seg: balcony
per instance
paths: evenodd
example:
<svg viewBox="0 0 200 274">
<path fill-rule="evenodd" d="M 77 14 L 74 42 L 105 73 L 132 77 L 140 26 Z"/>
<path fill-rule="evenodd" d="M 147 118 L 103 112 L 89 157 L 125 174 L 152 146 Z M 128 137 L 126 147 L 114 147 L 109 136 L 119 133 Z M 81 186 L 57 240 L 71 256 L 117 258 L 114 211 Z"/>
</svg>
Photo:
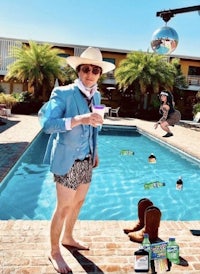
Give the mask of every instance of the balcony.
<svg viewBox="0 0 200 274">
<path fill-rule="evenodd" d="M 198 75 L 188 75 L 187 77 L 187 81 L 189 85 L 191 85 L 200 86 L 200 76 Z"/>
<path fill-rule="evenodd" d="M 187 78 L 188 88 L 183 89 L 186 90 L 196 92 L 200 91 L 200 76 L 198 75 L 188 75 Z"/>
<path fill-rule="evenodd" d="M 110 85 L 115 85 L 116 84 L 114 76 L 114 72 L 112 70 L 110 73 L 109 71 L 106 75 L 105 79 L 103 80 L 103 84 Z"/>
</svg>

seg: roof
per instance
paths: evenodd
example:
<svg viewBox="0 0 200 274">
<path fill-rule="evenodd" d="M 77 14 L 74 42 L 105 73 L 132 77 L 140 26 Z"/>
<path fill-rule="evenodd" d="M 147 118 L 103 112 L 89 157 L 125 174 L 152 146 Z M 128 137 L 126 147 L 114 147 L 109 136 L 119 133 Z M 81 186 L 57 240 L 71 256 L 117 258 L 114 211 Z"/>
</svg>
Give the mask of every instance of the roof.
<svg viewBox="0 0 200 274">
<path fill-rule="evenodd" d="M 86 48 L 90 45 L 76 45 L 72 44 L 60 43 L 44 41 L 36 41 L 34 42 L 41 43 L 46 43 L 54 45 L 52 46 L 63 47 L 67 47 L 71 48 L 80 47 L 84 47 Z M 134 51 L 140 51 L 138 50 L 130 50 L 124 49 L 108 48 L 100 47 L 97 45 L 96 45 L 101 51 L 105 51 L 118 53 L 122 53 L 126 54 L 131 52 Z M 175 58 L 177 58 L 189 60 L 200 60 L 200 57 L 194 56 L 175 55 L 174 55 L 172 53 L 170 56 L 166 55 L 166 57 Z M 29 43 L 30 40 L 21 39 L 4 37 L 0 37 L 0 39 L 11 40 L 19 41 L 23 43 Z"/>
</svg>

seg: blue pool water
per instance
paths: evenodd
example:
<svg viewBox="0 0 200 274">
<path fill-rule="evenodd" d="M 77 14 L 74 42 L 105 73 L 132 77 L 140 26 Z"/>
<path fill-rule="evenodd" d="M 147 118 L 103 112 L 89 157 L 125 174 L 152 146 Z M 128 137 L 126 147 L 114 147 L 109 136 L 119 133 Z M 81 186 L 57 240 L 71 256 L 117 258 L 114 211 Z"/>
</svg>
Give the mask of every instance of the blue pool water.
<svg viewBox="0 0 200 274">
<path fill-rule="evenodd" d="M 155 205 L 159 207 L 162 213 L 162 220 L 200 220 L 199 205 L 200 175 L 200 163 L 173 149 L 147 136 L 142 135 L 136 130 L 114 127 L 110 128 L 104 127 L 99 137 L 98 148 L 100 160 L 100 164 L 98 168 L 94 169 L 92 182 L 85 202 L 79 216 L 81 220 L 137 220 L 137 204 L 140 199 L 146 197 L 152 200 Z M 55 206 L 56 201 L 54 183 L 48 166 L 41 163 L 48 138 L 49 137 L 41 132 L 11 171 L 0 186 L 0 219 L 17 219 L 46 220 L 50 219 Z M 165 182 L 165 186 L 148 190 L 144 189 L 144 184 L 153 181 Z M 182 191 L 176 190 L 176 181 L 180 175 L 182 176 L 184 184 Z M 157 158 L 157 164 L 149 164 L 146 158 L 153 152 Z M 121 150 L 130 150 L 134 155 L 121 155 Z"/>
</svg>

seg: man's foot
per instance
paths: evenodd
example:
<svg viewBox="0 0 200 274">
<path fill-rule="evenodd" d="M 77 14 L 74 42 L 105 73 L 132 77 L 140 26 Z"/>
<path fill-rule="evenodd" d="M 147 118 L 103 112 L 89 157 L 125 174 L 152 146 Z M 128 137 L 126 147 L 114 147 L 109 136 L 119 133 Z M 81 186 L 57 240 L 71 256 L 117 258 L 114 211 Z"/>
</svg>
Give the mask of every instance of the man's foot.
<svg viewBox="0 0 200 274">
<path fill-rule="evenodd" d="M 67 248 L 67 247 L 79 249 L 77 250 L 89 250 L 89 247 L 78 242 L 73 239 L 69 240 L 64 240 L 62 241 L 62 245 Z"/>
<path fill-rule="evenodd" d="M 170 137 L 174 135 L 170 132 L 169 132 L 163 136 L 161 137 Z"/>
<path fill-rule="evenodd" d="M 49 255 L 49 257 L 48 257 L 52 264 L 55 270 L 59 273 L 66 273 L 64 274 L 68 273 L 72 272 L 72 271 L 68 265 L 66 263 L 60 253 L 56 253 L 58 254 L 53 255 L 55 256 Z"/>
</svg>

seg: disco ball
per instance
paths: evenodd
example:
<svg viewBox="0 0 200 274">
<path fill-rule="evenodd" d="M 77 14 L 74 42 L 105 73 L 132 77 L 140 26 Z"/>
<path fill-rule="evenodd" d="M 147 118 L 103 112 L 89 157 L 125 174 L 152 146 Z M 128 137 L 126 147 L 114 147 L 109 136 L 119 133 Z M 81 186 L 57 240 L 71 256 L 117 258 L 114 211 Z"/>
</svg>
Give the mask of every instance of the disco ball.
<svg viewBox="0 0 200 274">
<path fill-rule="evenodd" d="M 151 42 L 151 46 L 154 52 L 155 52 L 159 54 L 169 54 L 173 52 L 176 48 L 179 40 L 177 32 L 174 29 L 167 26 L 165 26 L 158 29 L 153 33 Z"/>
</svg>

